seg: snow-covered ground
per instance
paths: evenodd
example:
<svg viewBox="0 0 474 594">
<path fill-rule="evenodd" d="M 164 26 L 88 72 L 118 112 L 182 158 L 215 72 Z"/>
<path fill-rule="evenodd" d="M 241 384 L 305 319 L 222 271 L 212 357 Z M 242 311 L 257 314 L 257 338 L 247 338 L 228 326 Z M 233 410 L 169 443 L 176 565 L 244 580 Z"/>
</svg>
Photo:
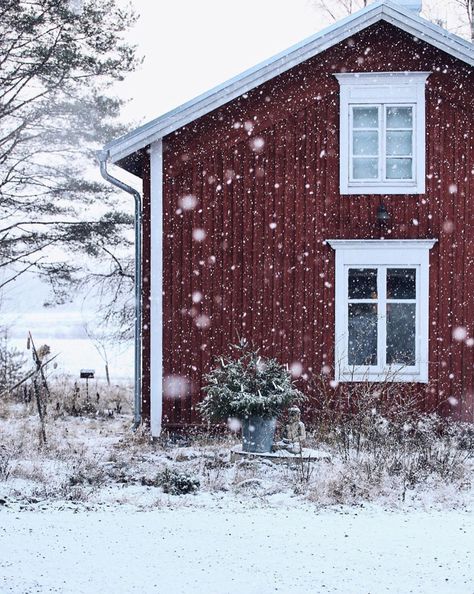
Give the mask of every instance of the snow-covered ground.
<svg viewBox="0 0 474 594">
<path fill-rule="evenodd" d="M 203 433 L 181 440 L 164 439 L 153 444 L 144 432 L 131 433 L 128 394 L 111 387 L 87 405 L 83 393 L 76 403 L 81 416 L 72 416 L 68 384 L 54 386 L 46 424 L 47 445 L 40 445 L 34 404 L 0 402 L 0 593 L 27 594 L 53 592 L 68 594 L 113 594 L 141 592 L 164 594 L 316 594 L 326 592 L 349 594 L 474 594 L 472 448 L 467 441 L 453 451 L 438 448 L 438 440 L 429 441 L 429 449 L 441 457 L 427 456 L 426 443 L 397 469 L 385 463 L 378 448 L 373 455 L 346 460 L 334 446 L 309 431 L 310 444 L 329 452 L 332 460 L 303 464 L 276 464 L 269 460 L 230 460 L 230 449 L 238 440 L 238 436 L 214 437 Z M 200 484 L 197 491 L 172 495 L 163 476 L 167 471 Z M 415 466 L 421 475 L 411 476 Z"/>
<path fill-rule="evenodd" d="M 341 508 L 321 511 L 307 506 L 270 508 L 242 504 L 209 509 L 181 508 L 138 513 L 117 509 L 105 512 L 94 511 L 0 512 L 0 592 L 20 594 L 59 592 L 64 594 L 121 593 L 144 592 L 166 594 L 314 594 L 326 592 L 349 594 L 413 593 L 418 594 L 471 594 L 474 590 L 474 562 L 472 549 L 473 517 L 465 511 L 388 511 L 379 507 Z"/>
</svg>

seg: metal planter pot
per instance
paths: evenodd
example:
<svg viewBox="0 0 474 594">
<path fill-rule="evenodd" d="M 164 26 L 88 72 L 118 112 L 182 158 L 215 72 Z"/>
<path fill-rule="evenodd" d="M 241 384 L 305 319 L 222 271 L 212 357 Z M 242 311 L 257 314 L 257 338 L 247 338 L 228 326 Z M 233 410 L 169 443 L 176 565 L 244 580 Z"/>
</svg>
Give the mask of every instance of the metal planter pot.
<svg viewBox="0 0 474 594">
<path fill-rule="evenodd" d="M 244 452 L 259 453 L 270 453 L 272 450 L 276 425 L 276 418 L 265 418 L 257 416 L 251 416 L 242 420 L 242 448 Z"/>
</svg>

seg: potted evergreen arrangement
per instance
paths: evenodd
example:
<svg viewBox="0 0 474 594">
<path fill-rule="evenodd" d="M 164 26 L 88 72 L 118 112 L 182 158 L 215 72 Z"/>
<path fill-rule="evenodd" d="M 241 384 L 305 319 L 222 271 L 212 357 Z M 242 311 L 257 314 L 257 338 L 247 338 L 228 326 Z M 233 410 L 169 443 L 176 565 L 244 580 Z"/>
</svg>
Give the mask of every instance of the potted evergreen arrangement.
<svg viewBox="0 0 474 594">
<path fill-rule="evenodd" d="M 202 390 L 207 394 L 198 407 L 203 417 L 209 421 L 227 421 L 231 419 L 239 419 L 242 428 L 243 452 L 270 452 L 272 447 L 277 416 L 290 405 L 302 401 L 305 397 L 295 386 L 289 370 L 274 359 L 266 358 L 260 355 L 259 351 L 251 348 L 246 340 L 241 340 L 239 344 L 231 346 L 236 353 L 236 357 L 218 358 L 216 367 L 205 377 L 206 384 Z"/>
</svg>

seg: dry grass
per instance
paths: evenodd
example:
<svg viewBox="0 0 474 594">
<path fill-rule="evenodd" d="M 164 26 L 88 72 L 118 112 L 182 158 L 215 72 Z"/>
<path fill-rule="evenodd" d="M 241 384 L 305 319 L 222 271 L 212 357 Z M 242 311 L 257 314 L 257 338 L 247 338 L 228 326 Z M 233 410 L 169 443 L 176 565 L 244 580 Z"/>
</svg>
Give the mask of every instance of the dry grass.
<svg viewBox="0 0 474 594">
<path fill-rule="evenodd" d="M 297 462 L 289 466 L 251 460 L 230 461 L 229 449 L 238 441 L 234 435 L 215 437 L 206 433 L 190 436 L 178 443 L 168 435 L 153 443 L 145 430 L 131 431 L 130 389 L 99 387 L 100 397 L 92 409 L 84 405 L 90 401 L 83 392 L 73 396 L 74 384 L 63 379 L 53 388 L 46 418 L 47 443 L 42 445 L 38 435 L 39 425 L 33 402 L 0 402 L 0 499 L 7 501 L 7 505 L 50 505 L 54 502 L 85 505 L 128 505 L 143 509 L 174 505 L 208 505 L 223 498 L 228 502 L 245 499 L 259 505 L 279 505 L 297 501 L 319 505 L 379 503 L 390 506 L 411 504 L 472 505 L 473 428 L 452 424 L 439 431 L 438 419 L 427 417 L 418 420 L 416 425 L 400 430 L 399 424 L 379 417 L 372 412 L 332 424 L 325 419 L 324 431 L 309 432 L 309 446 L 327 450 L 331 454 L 332 462 Z M 182 496 L 174 495 L 173 476 L 183 485 L 199 482 L 199 490 Z"/>
</svg>

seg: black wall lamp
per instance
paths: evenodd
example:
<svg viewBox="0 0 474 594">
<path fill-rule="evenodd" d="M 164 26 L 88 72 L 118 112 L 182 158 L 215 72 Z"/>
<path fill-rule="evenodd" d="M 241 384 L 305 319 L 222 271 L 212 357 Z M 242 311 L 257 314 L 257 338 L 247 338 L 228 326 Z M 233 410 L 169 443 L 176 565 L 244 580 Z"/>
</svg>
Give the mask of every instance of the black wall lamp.
<svg viewBox="0 0 474 594">
<path fill-rule="evenodd" d="M 387 210 L 384 204 L 380 203 L 378 207 L 376 217 L 377 221 L 380 225 L 389 223 L 391 219 L 390 215 Z"/>
</svg>

